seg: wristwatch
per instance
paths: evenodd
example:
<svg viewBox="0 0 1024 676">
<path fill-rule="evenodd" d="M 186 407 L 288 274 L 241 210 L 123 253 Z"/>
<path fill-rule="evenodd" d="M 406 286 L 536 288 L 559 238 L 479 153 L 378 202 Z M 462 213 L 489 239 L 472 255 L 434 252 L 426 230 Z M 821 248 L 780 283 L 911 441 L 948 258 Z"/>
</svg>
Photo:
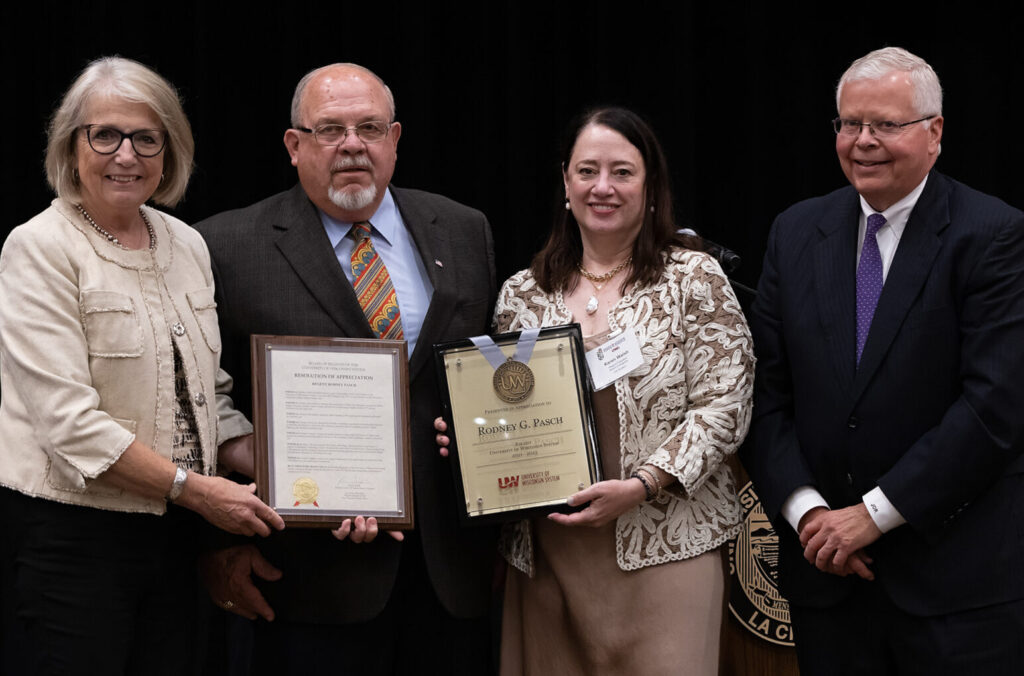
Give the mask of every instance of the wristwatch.
<svg viewBox="0 0 1024 676">
<path fill-rule="evenodd" d="M 188 476 L 188 473 L 184 468 L 178 467 L 171 487 L 166 496 L 166 499 L 170 502 L 176 501 L 182 493 Z"/>
</svg>

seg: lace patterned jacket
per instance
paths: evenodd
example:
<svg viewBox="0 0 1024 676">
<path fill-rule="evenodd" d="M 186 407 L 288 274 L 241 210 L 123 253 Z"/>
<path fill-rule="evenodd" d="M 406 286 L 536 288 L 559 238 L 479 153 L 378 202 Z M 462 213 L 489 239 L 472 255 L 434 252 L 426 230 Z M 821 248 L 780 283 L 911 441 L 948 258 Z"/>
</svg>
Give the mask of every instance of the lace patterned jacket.
<svg viewBox="0 0 1024 676">
<path fill-rule="evenodd" d="M 752 340 L 742 310 L 717 261 L 703 253 L 679 250 L 668 260 L 661 281 L 652 287 L 631 289 L 608 314 L 610 330 L 635 330 L 646 363 L 614 383 L 618 404 L 621 456 L 619 468 L 604 468 L 606 477 L 626 477 L 643 464 L 657 466 L 677 479 L 654 500 L 645 502 L 618 517 L 616 525 L 617 563 L 623 571 L 693 557 L 722 545 L 737 532 L 742 516 L 732 475 L 724 460 L 741 444 L 750 424 L 754 361 Z M 528 269 L 513 275 L 502 287 L 495 310 L 495 326 L 501 332 L 573 322 L 560 291 L 549 295 L 540 290 Z M 533 576 L 532 539 L 528 520 L 507 527 L 502 540 L 503 555 L 517 568 Z"/>
</svg>

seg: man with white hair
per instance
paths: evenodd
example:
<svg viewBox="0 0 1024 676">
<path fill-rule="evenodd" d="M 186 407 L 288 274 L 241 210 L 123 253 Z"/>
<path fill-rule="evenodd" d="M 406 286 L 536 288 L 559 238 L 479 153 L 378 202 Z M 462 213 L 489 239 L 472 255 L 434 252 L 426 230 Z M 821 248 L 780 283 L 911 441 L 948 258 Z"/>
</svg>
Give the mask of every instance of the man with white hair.
<svg viewBox="0 0 1024 676">
<path fill-rule="evenodd" d="M 780 584 L 789 601 L 802 674 L 1016 674 L 1024 660 L 1024 577 L 1019 573 L 1024 554 L 1024 416 L 1024 213 L 934 171 L 943 131 L 942 93 L 937 76 L 926 62 L 902 49 L 886 47 L 853 62 L 837 87 L 836 152 L 850 186 L 798 204 L 781 214 L 772 227 L 751 323 L 758 355 L 753 436 L 743 460 L 780 537 Z"/>
<path fill-rule="evenodd" d="M 205 557 L 205 574 L 214 600 L 235 614 L 274 622 L 257 621 L 253 674 L 393 674 L 410 673 L 481 674 L 490 668 L 488 615 L 497 535 L 492 528 L 460 529 L 450 465 L 437 453 L 432 422 L 441 410 L 433 360 L 432 344 L 487 332 L 496 289 L 491 234 L 485 215 L 441 196 L 391 185 L 401 131 L 391 91 L 377 75 L 356 64 L 335 64 L 311 71 L 297 85 L 284 141 L 300 184 L 244 209 L 219 214 L 197 225 L 208 244 L 215 272 L 217 308 L 223 342 L 222 364 L 235 378 L 235 398 L 241 408 L 251 402 L 249 335 L 254 334 L 396 338 L 408 341 L 413 475 L 416 527 L 404 538 L 380 536 L 374 519 L 346 519 L 332 535 L 326 530 L 289 529 L 270 541 L 222 549 Z"/>
</svg>

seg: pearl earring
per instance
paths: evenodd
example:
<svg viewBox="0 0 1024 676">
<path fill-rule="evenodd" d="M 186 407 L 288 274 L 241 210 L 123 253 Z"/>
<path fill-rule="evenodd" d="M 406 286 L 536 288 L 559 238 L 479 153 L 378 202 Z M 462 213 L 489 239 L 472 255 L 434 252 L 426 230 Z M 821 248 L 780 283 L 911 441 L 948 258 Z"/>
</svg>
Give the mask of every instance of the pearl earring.
<svg viewBox="0 0 1024 676">
<path fill-rule="evenodd" d="M 565 208 L 567 211 L 571 210 L 571 206 L 568 198 L 566 198 L 565 203 Z"/>
</svg>

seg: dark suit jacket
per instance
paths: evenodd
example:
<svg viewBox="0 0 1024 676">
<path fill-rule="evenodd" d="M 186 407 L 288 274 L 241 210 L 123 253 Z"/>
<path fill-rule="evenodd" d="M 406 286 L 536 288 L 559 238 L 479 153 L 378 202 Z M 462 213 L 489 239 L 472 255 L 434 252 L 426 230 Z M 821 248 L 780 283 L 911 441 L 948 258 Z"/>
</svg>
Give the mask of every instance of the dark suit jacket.
<svg viewBox="0 0 1024 676">
<path fill-rule="evenodd" d="M 932 615 L 1024 597 L 1024 459 L 1021 454 L 1024 425 L 1024 213 L 933 171 L 908 221 L 883 288 L 859 367 L 855 363 L 855 277 L 859 199 L 852 186 L 797 204 L 779 216 L 772 228 L 751 323 L 758 358 L 752 443 L 742 458 L 780 538 L 780 582 L 791 602 L 819 607 L 832 605 L 846 596 L 852 581 L 821 573 L 804 560 L 796 534 L 779 513 L 784 501 L 798 485 L 814 485 L 834 509 L 855 504 L 877 484 L 909 523 L 886 534 L 869 548 L 878 581 L 896 605 L 913 614 Z"/>
<path fill-rule="evenodd" d="M 435 194 L 392 188 L 396 202 L 421 256 L 435 290 L 409 367 L 416 528 L 421 538 L 430 579 L 443 606 L 456 617 L 479 617 L 486 613 L 495 556 L 496 533 L 492 528 L 468 529 L 459 527 L 450 465 L 438 455 L 431 421 L 441 412 L 432 355 L 432 344 L 487 332 L 496 291 L 492 239 L 485 215 Z M 251 408 L 249 334 L 270 334 L 374 338 L 369 325 L 331 246 L 314 206 L 299 185 L 244 209 L 219 214 L 196 225 L 208 243 L 213 263 L 223 348 L 222 366 L 235 378 L 235 403 L 248 414 Z M 326 530 L 307 531 L 291 529 L 258 543 L 269 560 L 285 572 L 282 581 L 264 584 L 263 591 L 279 616 L 286 620 L 327 623 L 364 621 L 375 617 L 387 602 L 396 575 L 401 545 L 383 534 L 370 545 L 336 541 Z"/>
</svg>

